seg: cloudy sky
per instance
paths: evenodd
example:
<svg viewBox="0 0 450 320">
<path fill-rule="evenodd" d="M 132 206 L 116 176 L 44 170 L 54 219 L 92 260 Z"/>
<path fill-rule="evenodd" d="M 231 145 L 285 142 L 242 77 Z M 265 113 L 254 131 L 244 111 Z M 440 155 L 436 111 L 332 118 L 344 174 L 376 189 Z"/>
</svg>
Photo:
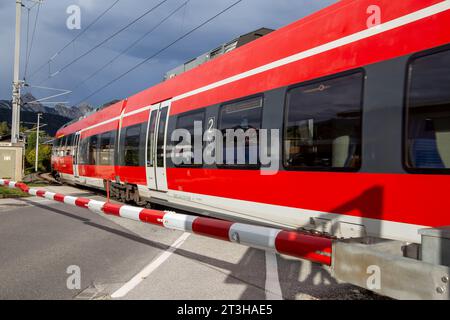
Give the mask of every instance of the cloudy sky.
<svg viewBox="0 0 450 320">
<path fill-rule="evenodd" d="M 117 0 L 44 0 L 39 13 L 34 41 L 28 67 L 28 80 L 30 84 L 71 90 L 151 29 L 187 0 L 169 0 L 126 30 L 49 80 L 43 81 L 52 73 L 57 71 L 113 34 L 163 0 L 121 0 L 94 25 L 52 61 L 50 67 L 46 66 L 41 71 L 30 77 L 35 71 L 75 37 L 107 8 Z M 333 3 L 336 0 L 243 0 L 241 3 L 202 28 L 104 90 L 87 100 L 94 105 L 102 104 L 113 99 L 126 97 L 160 82 L 165 72 L 242 34 L 263 27 L 276 29 L 299 19 Z M 235 0 L 190 0 L 187 4 L 168 20 L 134 47 L 89 81 L 81 85 L 70 95 L 57 99 L 74 104 L 85 98 L 107 83 L 193 28 L 235 2 Z M 0 0 L 0 99 L 10 99 L 13 68 L 15 13 L 15 0 Z M 70 5 L 78 5 L 81 10 L 81 30 L 71 30 L 67 28 L 66 21 L 70 15 L 65 12 Z M 28 9 L 24 8 L 22 18 L 22 50 L 21 77 L 24 76 L 26 56 Z M 30 12 L 29 34 L 28 41 L 30 47 L 37 9 L 37 5 Z M 47 96 L 55 93 L 37 89 L 29 89 L 37 97 Z M 28 0 L 23 0 L 26 6 L 30 7 L 34 4 Z"/>
</svg>

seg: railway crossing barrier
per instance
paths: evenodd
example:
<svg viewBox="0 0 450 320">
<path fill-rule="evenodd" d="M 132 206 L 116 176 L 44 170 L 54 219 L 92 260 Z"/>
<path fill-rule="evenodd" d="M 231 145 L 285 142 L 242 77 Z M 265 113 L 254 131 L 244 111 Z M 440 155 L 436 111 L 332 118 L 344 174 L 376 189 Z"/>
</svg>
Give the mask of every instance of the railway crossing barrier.
<svg viewBox="0 0 450 320">
<path fill-rule="evenodd" d="M 100 201 L 79 197 L 74 197 L 29 187 L 23 183 L 0 179 L 0 185 L 21 190 L 31 195 L 87 209 L 93 212 L 125 218 L 155 225 L 169 229 L 183 231 L 217 239 L 241 244 L 251 247 L 295 257 L 326 265 L 331 265 L 332 255 L 332 239 L 298 232 L 234 222 L 204 217 L 176 213 L 169 211 L 162 211 Z"/>
<path fill-rule="evenodd" d="M 0 186 L 19 189 L 28 194 L 73 206 L 84 208 L 93 212 L 125 218 L 174 230 L 183 231 L 230 242 L 242 244 L 247 246 L 307 260 L 329 266 L 334 277 L 342 281 L 371 290 L 383 295 L 398 299 L 427 299 L 450 300 L 450 266 L 421 259 L 408 257 L 403 253 L 409 244 L 398 241 L 382 240 L 369 245 L 358 239 L 351 241 L 334 241 L 330 238 L 298 232 L 234 222 L 204 217 L 176 213 L 171 211 L 162 211 L 100 201 L 79 197 L 68 196 L 30 187 L 23 183 L 0 179 Z M 371 281 L 376 275 L 372 270 L 378 270 L 379 277 L 379 286 L 372 286 Z M 435 229 L 424 229 L 424 234 L 428 234 Z"/>
</svg>

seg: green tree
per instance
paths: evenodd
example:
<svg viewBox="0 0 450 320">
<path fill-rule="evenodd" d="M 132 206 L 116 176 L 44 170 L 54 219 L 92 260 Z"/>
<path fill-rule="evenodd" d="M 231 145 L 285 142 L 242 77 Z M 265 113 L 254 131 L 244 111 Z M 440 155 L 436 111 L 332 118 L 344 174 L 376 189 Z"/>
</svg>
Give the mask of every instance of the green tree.
<svg viewBox="0 0 450 320">
<path fill-rule="evenodd" d="M 26 147 L 27 152 L 35 149 L 36 143 L 36 132 L 32 132 L 27 135 L 26 142 L 27 142 Z M 40 133 L 40 142 L 42 137 Z"/>
<path fill-rule="evenodd" d="M 49 172 L 51 168 L 51 153 L 52 151 L 51 146 L 47 145 L 40 145 L 39 148 L 38 167 L 38 171 L 43 172 Z M 26 155 L 26 159 L 29 167 L 34 168 L 36 156 L 36 153 L 34 148 L 27 148 Z"/>
<path fill-rule="evenodd" d="M 36 133 L 35 131 L 28 134 L 26 140 L 26 149 L 29 150 L 35 149 L 36 143 Z M 39 139 L 39 143 L 41 144 L 46 141 L 50 139 L 45 132 L 41 131 L 40 130 Z"/>
<path fill-rule="evenodd" d="M 0 123 L 0 136 L 4 136 L 10 134 L 10 129 L 7 122 L 5 121 Z"/>
</svg>

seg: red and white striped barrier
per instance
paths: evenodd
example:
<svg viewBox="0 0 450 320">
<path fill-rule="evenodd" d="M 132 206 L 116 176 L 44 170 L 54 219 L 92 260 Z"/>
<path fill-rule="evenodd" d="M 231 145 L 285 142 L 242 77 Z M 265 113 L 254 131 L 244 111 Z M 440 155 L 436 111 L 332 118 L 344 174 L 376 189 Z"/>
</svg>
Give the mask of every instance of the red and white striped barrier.
<svg viewBox="0 0 450 320">
<path fill-rule="evenodd" d="M 278 229 L 233 222 L 210 218 L 193 216 L 166 211 L 161 211 L 105 202 L 78 197 L 74 197 L 28 187 L 26 184 L 0 179 L 0 185 L 6 186 L 10 188 L 17 188 L 28 194 L 87 209 L 94 212 L 107 214 L 164 227 L 170 229 L 183 231 L 241 244 L 251 247 L 296 257 L 331 266 L 332 239 L 304 234 L 293 231 L 286 231 Z"/>
</svg>

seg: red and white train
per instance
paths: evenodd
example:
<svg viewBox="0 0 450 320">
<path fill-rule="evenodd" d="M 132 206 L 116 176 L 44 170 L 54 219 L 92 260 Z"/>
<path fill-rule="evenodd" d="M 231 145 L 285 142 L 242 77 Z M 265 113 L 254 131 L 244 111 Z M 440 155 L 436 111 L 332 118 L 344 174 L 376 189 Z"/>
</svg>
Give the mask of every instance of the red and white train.
<svg viewBox="0 0 450 320">
<path fill-rule="evenodd" d="M 450 225 L 450 116 L 450 1 L 434 0 L 344 0 L 214 59 L 195 68 L 65 126 L 58 131 L 52 159 L 53 170 L 66 182 L 103 188 L 109 180 L 113 194 L 126 200 L 135 200 L 141 204 L 149 202 L 232 220 L 241 220 L 293 229 L 309 229 L 345 238 L 366 236 L 420 243 L 419 229 Z M 171 133 L 178 128 L 193 130 L 193 121 L 202 121 L 205 127 L 224 130 L 234 128 L 279 129 L 279 171 L 271 175 L 263 175 L 256 165 L 175 165 L 171 158 Z"/>
</svg>

